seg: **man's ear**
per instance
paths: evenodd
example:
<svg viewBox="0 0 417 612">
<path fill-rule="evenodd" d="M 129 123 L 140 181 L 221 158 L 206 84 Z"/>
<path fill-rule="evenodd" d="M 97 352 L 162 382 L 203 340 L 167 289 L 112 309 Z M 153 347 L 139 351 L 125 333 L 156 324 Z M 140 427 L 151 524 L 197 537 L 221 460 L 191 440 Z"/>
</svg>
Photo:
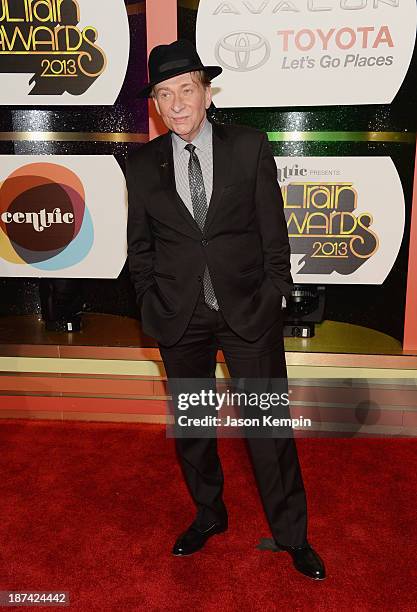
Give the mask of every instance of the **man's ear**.
<svg viewBox="0 0 417 612">
<path fill-rule="evenodd" d="M 206 110 L 210 107 L 212 100 L 212 96 L 211 85 L 209 85 L 205 87 L 205 106 Z"/>
<path fill-rule="evenodd" d="M 161 116 L 161 114 L 158 102 L 156 98 L 157 97 L 154 97 L 152 98 L 157 112 L 159 116 L 160 114 Z"/>
</svg>

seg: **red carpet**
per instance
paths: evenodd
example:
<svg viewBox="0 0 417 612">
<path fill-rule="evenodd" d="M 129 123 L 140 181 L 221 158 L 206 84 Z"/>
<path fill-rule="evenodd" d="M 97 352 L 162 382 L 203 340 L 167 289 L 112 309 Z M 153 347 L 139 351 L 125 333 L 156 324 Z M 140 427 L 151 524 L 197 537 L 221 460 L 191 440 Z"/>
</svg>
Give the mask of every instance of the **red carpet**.
<svg viewBox="0 0 417 612">
<path fill-rule="evenodd" d="M 263 611 L 415 610 L 417 605 L 416 532 L 417 482 L 417 441 L 405 439 L 305 439 L 297 441 L 309 500 L 311 542 L 326 560 L 328 579 L 318 584 L 294 572 L 288 554 L 256 550 L 260 536 L 269 536 L 243 444 L 238 440 L 220 440 L 226 483 L 225 497 L 230 517 L 229 531 L 212 539 L 203 551 L 189 558 L 172 558 L 170 551 L 177 534 L 193 519 L 193 508 L 181 479 L 171 439 L 167 441 L 160 426 L 19 421 L 2 421 L 0 428 L 1 455 L 0 507 L 0 590 L 69 590 L 72 611 L 129 611 L 240 610 Z"/>
</svg>

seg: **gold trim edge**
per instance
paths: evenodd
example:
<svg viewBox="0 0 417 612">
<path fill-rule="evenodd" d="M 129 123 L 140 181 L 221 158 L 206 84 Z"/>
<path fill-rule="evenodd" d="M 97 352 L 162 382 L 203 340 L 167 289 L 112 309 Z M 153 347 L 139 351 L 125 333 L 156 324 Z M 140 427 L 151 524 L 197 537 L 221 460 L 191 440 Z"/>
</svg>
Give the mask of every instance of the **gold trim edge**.
<svg viewBox="0 0 417 612">
<path fill-rule="evenodd" d="M 28 141 L 35 141 L 50 142 L 54 141 L 71 142 L 84 142 L 88 141 L 107 142 L 132 142 L 147 143 L 149 140 L 149 134 L 145 133 L 128 133 L 122 132 L 112 133 L 98 132 L 100 133 L 90 132 L 51 132 L 29 131 L 27 132 L 0 132 L 0 141 L 13 141 L 17 142 Z"/>
<path fill-rule="evenodd" d="M 55 141 L 70 142 L 132 142 L 147 143 L 150 135 L 146 133 L 124 132 L 55 132 L 31 131 L 17 132 L 0 132 L 0 141 L 9 141 L 13 142 L 34 141 L 51 142 Z M 294 132 L 268 132 L 269 140 L 273 142 L 298 141 L 361 141 L 367 142 L 377 141 L 414 143 L 416 137 L 416 133 L 389 132 Z"/>
</svg>

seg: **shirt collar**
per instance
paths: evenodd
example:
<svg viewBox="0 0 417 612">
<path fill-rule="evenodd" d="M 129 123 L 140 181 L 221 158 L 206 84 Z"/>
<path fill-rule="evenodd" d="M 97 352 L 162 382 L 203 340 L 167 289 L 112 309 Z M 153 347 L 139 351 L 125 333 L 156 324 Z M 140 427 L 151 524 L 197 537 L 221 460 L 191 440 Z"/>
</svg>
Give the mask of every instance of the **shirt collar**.
<svg viewBox="0 0 417 612">
<path fill-rule="evenodd" d="M 206 118 L 202 127 L 198 135 L 193 139 L 192 143 L 196 148 L 198 150 L 206 150 L 210 147 L 212 140 L 212 126 L 210 122 Z M 173 132 L 172 132 L 171 136 L 174 150 L 174 154 L 179 155 L 185 151 L 185 146 L 189 143 L 183 139 Z"/>
</svg>

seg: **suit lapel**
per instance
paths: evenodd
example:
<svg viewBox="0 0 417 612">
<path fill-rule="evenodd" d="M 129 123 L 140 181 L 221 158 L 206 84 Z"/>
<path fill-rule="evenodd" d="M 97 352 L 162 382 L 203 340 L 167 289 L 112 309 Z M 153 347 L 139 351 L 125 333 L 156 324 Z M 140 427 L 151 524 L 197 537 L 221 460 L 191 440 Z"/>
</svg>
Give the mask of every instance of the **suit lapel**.
<svg viewBox="0 0 417 612">
<path fill-rule="evenodd" d="M 200 229 L 189 210 L 177 193 L 176 188 L 171 134 L 169 131 L 161 140 L 161 145 L 158 152 L 158 161 L 162 188 L 166 191 L 169 198 L 173 204 L 178 210 L 182 216 L 190 225 L 193 229 L 201 233 Z"/>
<path fill-rule="evenodd" d="M 231 161 L 231 147 L 222 126 L 213 123 L 213 188 L 206 219 L 204 230 L 206 232 L 212 222 L 216 212 L 220 204 L 224 188 L 227 183 Z M 166 192 L 172 202 L 177 208 L 180 213 L 193 229 L 201 234 L 201 231 L 193 216 L 178 194 L 176 190 L 171 133 L 169 131 L 161 140 L 161 144 L 158 154 L 158 160 L 162 187 Z"/>
<path fill-rule="evenodd" d="M 213 133 L 213 190 L 208 209 L 204 230 L 206 232 L 212 222 L 216 212 L 220 204 L 224 188 L 230 175 L 230 167 L 232 154 L 231 147 L 224 130 L 221 125 L 212 123 Z"/>
</svg>

